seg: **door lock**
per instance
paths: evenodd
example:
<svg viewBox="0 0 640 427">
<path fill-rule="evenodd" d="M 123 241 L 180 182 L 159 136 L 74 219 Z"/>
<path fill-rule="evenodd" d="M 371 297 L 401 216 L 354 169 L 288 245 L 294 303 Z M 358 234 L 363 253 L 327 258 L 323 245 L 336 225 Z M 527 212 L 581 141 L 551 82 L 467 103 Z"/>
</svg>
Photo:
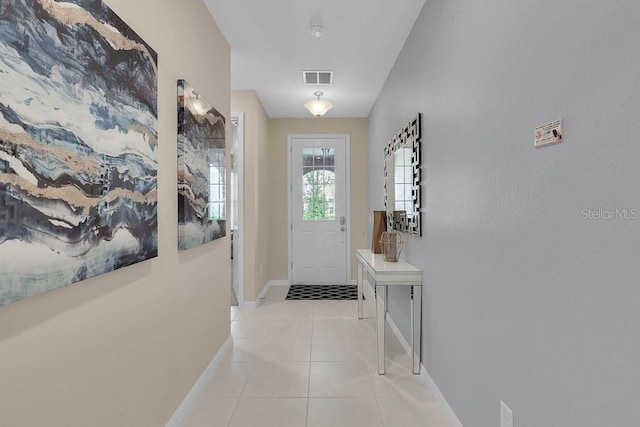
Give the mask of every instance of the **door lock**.
<svg viewBox="0 0 640 427">
<path fill-rule="evenodd" d="M 346 221 L 346 220 L 344 216 L 341 216 L 340 219 L 340 225 L 345 225 Z"/>
</svg>

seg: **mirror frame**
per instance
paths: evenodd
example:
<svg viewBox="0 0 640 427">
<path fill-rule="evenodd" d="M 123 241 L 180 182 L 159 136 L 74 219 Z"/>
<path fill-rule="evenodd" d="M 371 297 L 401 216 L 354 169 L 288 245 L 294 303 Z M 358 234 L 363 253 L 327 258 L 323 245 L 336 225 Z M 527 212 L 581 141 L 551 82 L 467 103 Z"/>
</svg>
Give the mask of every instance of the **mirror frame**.
<svg viewBox="0 0 640 427">
<path fill-rule="evenodd" d="M 418 236 L 422 236 L 421 225 L 421 215 L 422 217 L 421 205 L 421 114 L 419 113 L 403 126 L 399 133 L 392 137 L 385 147 L 384 164 L 384 201 L 388 228 Z M 395 152 L 401 148 L 412 148 L 412 155 L 411 155 L 413 175 L 412 196 L 414 212 L 411 217 L 400 214 L 394 214 L 393 209 L 390 212 L 387 187 L 394 184 L 390 182 L 390 177 L 394 177 L 394 171 L 387 171 L 387 159 L 392 158 Z"/>
</svg>

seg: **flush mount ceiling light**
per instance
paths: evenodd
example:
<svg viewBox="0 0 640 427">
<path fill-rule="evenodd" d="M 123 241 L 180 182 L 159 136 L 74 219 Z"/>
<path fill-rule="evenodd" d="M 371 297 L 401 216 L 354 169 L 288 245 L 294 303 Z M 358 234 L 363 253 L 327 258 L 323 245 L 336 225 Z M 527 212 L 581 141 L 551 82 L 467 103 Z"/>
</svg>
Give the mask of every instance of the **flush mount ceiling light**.
<svg viewBox="0 0 640 427">
<path fill-rule="evenodd" d="M 317 38 L 322 36 L 323 32 L 323 26 L 319 24 L 315 24 L 310 26 L 310 31 L 312 36 Z"/>
<path fill-rule="evenodd" d="M 318 91 L 313 94 L 318 98 L 316 99 L 307 101 L 304 106 L 311 114 L 319 118 L 325 114 L 329 110 L 334 106 L 330 101 L 320 99 L 324 92 Z"/>
</svg>

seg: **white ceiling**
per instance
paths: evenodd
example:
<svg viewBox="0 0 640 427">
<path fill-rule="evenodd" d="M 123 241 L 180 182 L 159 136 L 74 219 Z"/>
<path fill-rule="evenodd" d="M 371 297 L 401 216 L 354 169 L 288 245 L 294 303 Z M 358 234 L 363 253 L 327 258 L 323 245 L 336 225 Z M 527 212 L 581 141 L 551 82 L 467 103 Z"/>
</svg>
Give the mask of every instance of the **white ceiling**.
<svg viewBox="0 0 640 427">
<path fill-rule="evenodd" d="M 421 9 L 426 0 L 203 0 L 231 47 L 232 67 L 232 89 L 252 89 L 256 91 L 270 118 L 307 118 L 312 116 L 303 106 L 304 102 L 314 98 L 313 94 L 317 89 L 325 92 L 323 98 L 334 102 L 334 107 L 324 117 L 363 117 L 367 116 Z M 335 72 L 333 86 L 308 86 L 303 83 L 302 70 L 331 70 Z M 324 34 L 318 38 L 311 37 L 310 26 L 319 22 L 324 26 Z"/>
</svg>

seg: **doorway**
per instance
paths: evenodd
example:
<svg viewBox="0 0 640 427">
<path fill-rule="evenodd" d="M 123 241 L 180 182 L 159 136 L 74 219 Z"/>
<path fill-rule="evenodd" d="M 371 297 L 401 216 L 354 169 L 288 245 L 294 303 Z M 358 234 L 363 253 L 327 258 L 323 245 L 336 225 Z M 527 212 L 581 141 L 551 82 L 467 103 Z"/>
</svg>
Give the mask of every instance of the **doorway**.
<svg viewBox="0 0 640 427">
<path fill-rule="evenodd" d="M 243 173 L 244 118 L 243 112 L 231 112 L 231 129 L 232 141 L 231 146 L 230 197 L 230 216 L 231 252 L 231 306 L 242 306 L 244 301 L 243 288 Z"/>
<path fill-rule="evenodd" d="M 350 283 L 350 219 L 349 168 L 350 141 L 348 135 L 288 135 L 289 168 L 289 279 L 291 284 L 337 284 L 344 285 Z"/>
</svg>

